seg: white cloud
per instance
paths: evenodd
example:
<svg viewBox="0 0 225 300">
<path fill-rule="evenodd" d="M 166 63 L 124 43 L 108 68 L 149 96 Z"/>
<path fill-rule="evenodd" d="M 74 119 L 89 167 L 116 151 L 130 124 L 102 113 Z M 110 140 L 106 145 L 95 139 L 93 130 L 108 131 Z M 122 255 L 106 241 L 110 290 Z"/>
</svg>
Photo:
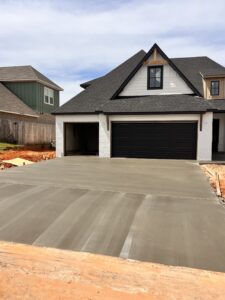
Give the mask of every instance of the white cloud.
<svg viewBox="0 0 225 300">
<path fill-rule="evenodd" d="M 63 90 L 65 91 L 61 92 L 60 99 L 60 103 L 61 105 L 68 101 L 69 100 L 75 95 L 81 91 L 83 90 L 80 86 L 81 83 L 86 81 L 84 80 L 76 80 L 70 81 L 66 80 L 68 81 L 60 81 L 58 82 L 60 86 L 61 86 L 65 89 Z"/>
<path fill-rule="evenodd" d="M 223 0 L 206 1 L 195 0 L 185 1 L 181 0 L 159 1 L 140 0 L 128 1 L 116 1 L 115 5 L 108 6 L 101 1 L 89 1 L 87 5 L 83 6 L 83 1 L 64 1 L 65 5 L 60 5 L 60 1 L 24 1 L 20 0 L 14 1 L 7 1 L 1 0 L 0 5 L 0 65 L 12 65 L 31 64 L 64 87 L 65 91 L 63 101 L 70 98 L 80 89 L 78 83 L 90 79 L 95 71 L 99 73 L 112 68 L 143 47 L 147 51 L 156 41 L 170 57 L 181 56 L 207 55 L 225 65 L 225 23 L 224 18 L 225 4 Z"/>
</svg>

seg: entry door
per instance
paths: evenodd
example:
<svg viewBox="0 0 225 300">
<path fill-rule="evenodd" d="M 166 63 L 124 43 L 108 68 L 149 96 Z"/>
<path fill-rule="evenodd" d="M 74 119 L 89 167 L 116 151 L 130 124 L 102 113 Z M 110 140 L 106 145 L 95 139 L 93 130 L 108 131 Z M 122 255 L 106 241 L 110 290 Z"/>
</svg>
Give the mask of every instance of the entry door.
<svg viewBox="0 0 225 300">
<path fill-rule="evenodd" d="M 212 149 L 213 152 L 218 152 L 219 136 L 219 119 L 214 119 L 213 122 L 213 134 Z"/>
</svg>

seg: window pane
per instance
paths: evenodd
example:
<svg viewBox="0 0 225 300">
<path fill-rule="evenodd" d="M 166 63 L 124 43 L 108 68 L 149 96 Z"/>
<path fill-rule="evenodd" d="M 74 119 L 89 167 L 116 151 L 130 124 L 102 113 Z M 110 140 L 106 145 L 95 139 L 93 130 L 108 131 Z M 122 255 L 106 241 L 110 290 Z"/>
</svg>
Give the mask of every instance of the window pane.
<svg viewBox="0 0 225 300">
<path fill-rule="evenodd" d="M 156 77 L 161 77 L 161 69 L 159 68 L 154 69 L 156 70 Z"/>
<path fill-rule="evenodd" d="M 54 102 L 52 97 L 50 97 L 50 104 L 53 104 Z"/>
<path fill-rule="evenodd" d="M 160 87 L 161 83 L 161 76 L 160 78 L 156 78 L 156 87 Z"/>
<path fill-rule="evenodd" d="M 150 76 L 153 77 L 154 77 L 156 72 L 156 68 L 150 68 Z"/>
<path fill-rule="evenodd" d="M 45 102 L 48 103 L 49 101 L 48 97 L 49 96 L 45 95 Z"/>
<path fill-rule="evenodd" d="M 149 70 L 149 86 L 150 90 L 152 88 L 162 88 L 162 77 L 161 79 L 162 73 L 162 68 L 160 67 L 150 67 Z"/>
<path fill-rule="evenodd" d="M 213 82 L 213 88 L 216 89 L 217 89 L 218 85 L 218 83 L 217 82 Z"/>
<path fill-rule="evenodd" d="M 49 89 L 49 96 L 53 98 L 54 92 L 52 89 Z"/>
<path fill-rule="evenodd" d="M 219 81 L 211 81 L 211 95 L 214 96 L 219 95 Z"/>
<path fill-rule="evenodd" d="M 150 87 L 155 87 L 155 78 L 150 78 Z"/>
</svg>

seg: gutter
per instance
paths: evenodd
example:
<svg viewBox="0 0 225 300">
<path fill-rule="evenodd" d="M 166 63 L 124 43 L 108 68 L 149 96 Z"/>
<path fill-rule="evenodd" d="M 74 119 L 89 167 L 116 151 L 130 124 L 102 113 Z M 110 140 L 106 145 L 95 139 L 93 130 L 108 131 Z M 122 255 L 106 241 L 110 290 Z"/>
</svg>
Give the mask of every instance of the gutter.
<svg viewBox="0 0 225 300">
<path fill-rule="evenodd" d="M 199 72 L 202 78 L 206 79 L 210 79 L 211 77 L 211 79 L 216 78 L 225 78 L 225 74 L 216 74 L 212 75 L 214 74 L 210 75 L 204 75 L 200 72 Z"/>
<path fill-rule="evenodd" d="M 171 112 L 104 112 L 105 115 L 137 115 L 161 115 L 178 114 L 203 114 L 207 112 L 212 112 L 216 110 L 206 110 L 204 111 L 187 111 Z"/>
<path fill-rule="evenodd" d="M 54 112 L 50 114 L 54 115 L 92 115 L 97 114 L 112 115 L 116 115 L 114 114 L 121 115 L 129 115 L 138 114 L 142 115 L 157 114 L 164 114 L 162 115 L 169 114 L 203 114 L 207 112 L 218 112 L 218 109 L 213 108 L 209 108 L 203 111 L 173 111 L 167 112 L 169 111 L 163 112 L 147 112 L 149 111 L 141 112 L 119 112 L 113 111 L 115 112 L 106 112 L 102 110 L 96 110 L 92 112 Z"/>
<path fill-rule="evenodd" d="M 92 115 L 99 114 L 99 112 L 55 112 L 51 113 L 51 115 Z"/>
</svg>

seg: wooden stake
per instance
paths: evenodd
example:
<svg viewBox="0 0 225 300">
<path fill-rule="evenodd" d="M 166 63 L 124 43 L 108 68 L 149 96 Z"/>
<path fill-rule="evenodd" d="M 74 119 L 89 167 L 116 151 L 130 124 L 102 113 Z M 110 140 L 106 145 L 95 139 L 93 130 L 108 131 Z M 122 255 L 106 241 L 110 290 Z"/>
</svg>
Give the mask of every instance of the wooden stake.
<svg viewBox="0 0 225 300">
<path fill-rule="evenodd" d="M 208 166 L 204 166 L 205 170 L 208 172 L 211 177 L 215 177 L 217 175 L 212 171 L 210 170 Z"/>
<path fill-rule="evenodd" d="M 220 174 L 216 173 L 216 190 L 217 196 L 221 197 L 222 196 L 220 186 L 220 182 L 219 175 Z"/>
</svg>

